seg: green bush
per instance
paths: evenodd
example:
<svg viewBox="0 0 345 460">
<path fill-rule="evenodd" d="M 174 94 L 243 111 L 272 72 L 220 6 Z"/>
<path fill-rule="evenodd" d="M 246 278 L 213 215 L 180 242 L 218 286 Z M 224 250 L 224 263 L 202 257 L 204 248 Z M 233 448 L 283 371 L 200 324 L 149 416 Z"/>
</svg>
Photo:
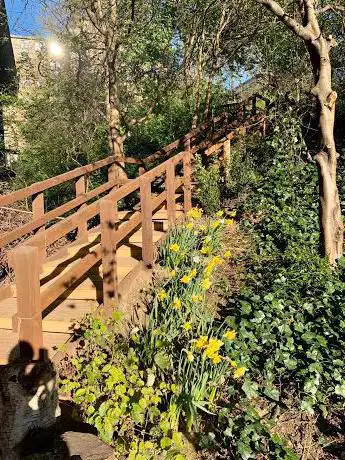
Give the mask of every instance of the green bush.
<svg viewBox="0 0 345 460">
<path fill-rule="evenodd" d="M 246 213 L 255 213 L 256 219 L 242 223 L 251 234 L 256 247 L 256 255 L 245 261 L 248 266 L 246 284 L 238 298 L 229 299 L 231 312 L 228 319 L 239 332 L 240 339 L 234 344 L 240 354 L 247 357 L 250 376 L 258 385 L 259 392 L 274 401 L 288 401 L 291 397 L 300 404 L 301 409 L 313 413 L 316 409 L 325 414 L 339 404 L 343 408 L 345 393 L 345 370 L 343 358 L 343 351 L 345 344 L 345 286 L 342 259 L 337 270 L 332 271 L 319 252 L 319 235 L 317 173 L 315 166 L 305 161 L 305 148 L 296 120 L 291 113 L 280 121 L 266 147 L 272 154 L 266 173 L 256 185 L 244 207 Z"/>
<path fill-rule="evenodd" d="M 158 379 L 152 370 L 141 367 L 139 358 L 134 348 L 115 331 L 118 330 L 120 314 L 109 320 L 96 315 L 90 315 L 81 326 L 80 331 L 85 342 L 84 346 L 78 350 L 77 356 L 72 359 L 68 367 L 68 377 L 61 379 L 61 390 L 71 395 L 88 423 L 95 426 L 102 440 L 115 445 L 117 454 L 130 460 L 155 459 L 158 455 L 177 460 L 183 460 L 183 441 L 180 433 L 172 428 L 171 420 L 173 415 L 164 409 L 167 405 L 166 401 L 171 399 L 176 391 L 176 387 Z"/>
<path fill-rule="evenodd" d="M 197 186 L 196 191 L 196 198 L 206 213 L 206 214 L 211 215 L 221 208 L 221 182 L 219 166 L 219 162 L 215 161 L 207 166 L 203 166 L 201 157 L 197 155 L 195 163 L 195 171 L 194 175 Z"/>
</svg>

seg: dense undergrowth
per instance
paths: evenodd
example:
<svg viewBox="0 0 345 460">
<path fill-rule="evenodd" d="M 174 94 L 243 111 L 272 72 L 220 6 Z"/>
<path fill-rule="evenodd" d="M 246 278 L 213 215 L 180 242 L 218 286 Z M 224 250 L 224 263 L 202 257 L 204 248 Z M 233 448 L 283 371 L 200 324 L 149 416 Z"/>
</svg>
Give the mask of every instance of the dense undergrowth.
<svg viewBox="0 0 345 460">
<path fill-rule="evenodd" d="M 296 117 L 291 111 L 275 121 L 273 133 L 265 140 L 252 138 L 233 156 L 226 181 L 234 186 L 224 194 L 226 184 L 220 177 L 215 164 L 208 168 L 199 163 L 197 171 L 199 200 L 214 216 L 204 217 L 198 208 L 193 209 L 186 223 L 175 228 L 161 247 L 152 289 L 145 299 L 149 310 L 146 325 L 133 327 L 130 337 L 121 336 L 121 318 L 105 320 L 96 315 L 89 317 L 81 326 L 83 345 L 64 371 L 63 390 L 71 394 L 88 423 L 95 425 L 102 439 L 115 445 L 119 457 L 139 460 L 161 458 L 215 458 L 262 459 L 333 458 L 324 446 L 340 444 L 342 433 L 338 426 L 331 440 L 322 434 L 322 424 L 332 423 L 333 414 L 343 412 L 345 393 L 344 346 L 345 306 L 344 260 L 340 260 L 338 269 L 332 270 L 320 255 L 319 240 L 317 170 L 309 160 Z M 308 420 L 313 429 L 307 441 L 294 439 L 293 430 L 281 430 L 281 413 L 294 413 L 294 419 Z M 227 210 L 214 213 L 219 197 L 238 204 L 237 215 Z"/>
</svg>

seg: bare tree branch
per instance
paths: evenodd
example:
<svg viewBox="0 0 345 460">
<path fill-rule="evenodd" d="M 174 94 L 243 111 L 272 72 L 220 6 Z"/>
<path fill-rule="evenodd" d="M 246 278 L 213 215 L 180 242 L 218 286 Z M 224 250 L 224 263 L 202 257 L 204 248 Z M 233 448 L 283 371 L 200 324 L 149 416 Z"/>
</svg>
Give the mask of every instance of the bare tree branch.
<svg viewBox="0 0 345 460">
<path fill-rule="evenodd" d="M 270 10 L 277 18 L 281 21 L 291 30 L 297 35 L 306 41 L 312 40 L 314 37 L 307 28 L 303 26 L 297 21 L 289 16 L 281 6 L 279 3 L 274 0 L 256 0 Z"/>
</svg>

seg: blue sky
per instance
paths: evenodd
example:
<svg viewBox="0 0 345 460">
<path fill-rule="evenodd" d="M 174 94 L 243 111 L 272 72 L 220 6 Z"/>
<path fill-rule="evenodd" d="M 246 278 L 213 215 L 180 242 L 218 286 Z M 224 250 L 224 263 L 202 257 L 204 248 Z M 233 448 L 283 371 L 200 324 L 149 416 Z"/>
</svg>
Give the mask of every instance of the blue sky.
<svg viewBox="0 0 345 460">
<path fill-rule="evenodd" d="M 11 35 L 30 35 L 39 34 L 42 32 L 42 28 L 40 24 L 40 0 L 5 0 Z"/>
</svg>

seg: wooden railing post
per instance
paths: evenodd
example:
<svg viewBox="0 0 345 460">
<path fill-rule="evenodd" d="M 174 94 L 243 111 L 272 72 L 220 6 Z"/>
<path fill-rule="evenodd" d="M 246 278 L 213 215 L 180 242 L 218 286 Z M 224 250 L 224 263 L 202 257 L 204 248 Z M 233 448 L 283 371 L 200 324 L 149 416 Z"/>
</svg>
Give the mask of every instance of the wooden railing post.
<svg viewBox="0 0 345 460">
<path fill-rule="evenodd" d="M 83 195 L 88 192 L 87 191 L 87 177 L 84 175 L 77 179 L 75 185 L 76 193 L 76 197 Z M 88 241 L 88 235 L 87 222 L 86 220 L 82 220 L 78 226 L 78 233 L 77 237 L 79 241 L 84 242 Z M 84 209 L 88 205 L 84 204 L 78 209 Z"/>
<path fill-rule="evenodd" d="M 141 207 L 142 229 L 142 258 L 144 263 L 147 267 L 151 267 L 153 263 L 154 256 L 153 235 L 152 209 L 151 194 L 151 179 L 144 175 L 140 177 L 140 197 Z"/>
<path fill-rule="evenodd" d="M 28 246 L 22 246 L 12 251 L 10 259 L 15 272 L 15 278 L 17 297 L 17 325 L 19 336 L 19 341 L 22 342 L 21 354 L 27 353 L 28 343 L 33 350 L 33 359 L 38 359 L 40 356 L 40 350 L 43 346 L 42 319 L 42 315 L 40 301 L 40 268 L 41 266 L 39 248 Z M 21 356 L 25 359 L 29 356 Z"/>
<path fill-rule="evenodd" d="M 264 118 L 262 122 L 262 137 L 266 137 L 266 118 Z"/>
<path fill-rule="evenodd" d="M 183 159 L 184 181 L 184 208 L 185 214 L 191 209 L 192 205 L 191 181 L 191 147 L 190 140 L 187 140 L 184 145 L 185 149 Z"/>
<path fill-rule="evenodd" d="M 176 208 L 175 191 L 176 193 L 175 186 L 175 165 L 173 161 L 169 160 L 166 165 L 166 181 L 165 181 L 167 197 L 167 213 L 168 217 L 169 229 L 170 229 L 174 226 L 176 218 Z"/>
<path fill-rule="evenodd" d="M 223 147 L 223 167 L 225 179 L 226 183 L 228 183 L 229 175 L 229 170 L 231 155 L 231 143 L 230 139 L 228 139 L 224 142 Z"/>
<path fill-rule="evenodd" d="M 44 192 L 40 192 L 32 196 L 32 206 L 33 220 L 36 220 L 44 216 L 45 212 L 44 197 Z M 40 243 L 38 245 L 40 256 L 40 262 L 44 263 L 46 256 L 46 250 L 44 241 L 43 237 L 36 240 Z M 39 233 L 44 232 L 45 228 L 45 224 L 36 230 L 35 233 Z"/>
<path fill-rule="evenodd" d="M 118 301 L 118 283 L 117 262 L 117 258 L 116 254 L 117 250 L 117 230 L 118 216 L 117 203 L 109 199 L 105 198 L 100 200 L 101 243 L 102 262 L 103 272 L 103 305 L 106 310 L 114 309 Z"/>
</svg>

